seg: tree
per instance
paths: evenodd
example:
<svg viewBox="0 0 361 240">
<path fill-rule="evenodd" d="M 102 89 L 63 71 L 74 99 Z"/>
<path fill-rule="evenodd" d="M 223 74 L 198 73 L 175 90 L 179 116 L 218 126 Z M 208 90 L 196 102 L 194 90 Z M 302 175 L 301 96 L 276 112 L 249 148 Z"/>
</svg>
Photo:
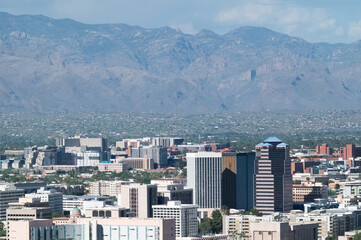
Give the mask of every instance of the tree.
<svg viewBox="0 0 361 240">
<path fill-rule="evenodd" d="M 337 195 L 337 193 L 335 191 L 331 190 L 329 190 L 328 195 L 333 196 Z"/>
<path fill-rule="evenodd" d="M 203 234 L 206 233 L 220 233 L 222 230 L 222 215 L 220 211 L 221 210 L 216 210 L 212 212 L 212 218 L 207 218 L 202 221 L 199 225 L 199 232 Z"/>
<path fill-rule="evenodd" d="M 295 180 L 294 179 L 293 184 L 301 184 L 301 180 Z"/>
<path fill-rule="evenodd" d="M 6 235 L 6 230 L 4 228 L 4 223 L 0 221 L 0 237 L 5 237 Z"/>
<path fill-rule="evenodd" d="M 6 235 L 6 230 L 2 229 L 0 231 L 0 237 L 5 237 Z"/>
<path fill-rule="evenodd" d="M 236 230 L 233 231 L 230 231 L 229 234 L 231 237 L 231 239 L 235 239 L 236 240 L 240 239 L 249 238 L 248 234 L 247 236 L 245 232 L 239 232 Z"/>
<path fill-rule="evenodd" d="M 212 212 L 212 232 L 215 233 L 220 233 L 222 230 L 222 215 L 221 213 L 218 209 Z"/>
<path fill-rule="evenodd" d="M 340 189 L 340 185 L 339 184 L 335 184 L 335 188 L 336 190 Z"/>
<path fill-rule="evenodd" d="M 356 232 L 356 233 L 353 238 L 355 240 L 361 240 L 361 233 L 360 232 Z"/>
<path fill-rule="evenodd" d="M 229 215 L 229 211 L 230 211 L 229 207 L 225 205 L 224 204 L 221 208 L 221 211 L 222 215 Z"/>
<path fill-rule="evenodd" d="M 186 178 L 187 176 L 187 168 L 183 168 L 180 176 L 182 178 Z"/>
<path fill-rule="evenodd" d="M 205 218 L 199 225 L 199 232 L 203 234 L 210 233 L 212 233 L 212 219 L 208 218 Z"/>
<path fill-rule="evenodd" d="M 336 240 L 336 238 L 337 237 L 333 236 L 333 234 L 328 233 L 328 235 L 325 240 Z"/>
<path fill-rule="evenodd" d="M 246 211 L 241 214 L 248 215 L 262 216 L 262 213 L 257 210 L 258 209 L 253 208 L 249 211 Z"/>
</svg>

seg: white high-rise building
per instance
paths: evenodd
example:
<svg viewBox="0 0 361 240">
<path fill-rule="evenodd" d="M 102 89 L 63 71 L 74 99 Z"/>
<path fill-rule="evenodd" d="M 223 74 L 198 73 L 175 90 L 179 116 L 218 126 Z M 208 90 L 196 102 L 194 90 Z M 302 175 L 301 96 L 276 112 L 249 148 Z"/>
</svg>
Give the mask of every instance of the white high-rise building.
<svg viewBox="0 0 361 240">
<path fill-rule="evenodd" d="M 197 212 L 198 206 L 190 204 L 183 204 L 179 201 L 170 201 L 165 205 L 156 205 L 152 206 L 153 210 L 153 218 L 171 219 L 175 219 L 176 223 L 176 237 L 182 237 L 197 236 L 198 232 L 198 227 Z"/>
<path fill-rule="evenodd" d="M 193 204 L 197 205 L 201 208 L 220 208 L 222 204 L 221 201 L 221 189 L 222 167 L 222 153 L 214 152 L 200 152 L 196 153 L 187 153 L 187 186 L 193 189 Z"/>
</svg>

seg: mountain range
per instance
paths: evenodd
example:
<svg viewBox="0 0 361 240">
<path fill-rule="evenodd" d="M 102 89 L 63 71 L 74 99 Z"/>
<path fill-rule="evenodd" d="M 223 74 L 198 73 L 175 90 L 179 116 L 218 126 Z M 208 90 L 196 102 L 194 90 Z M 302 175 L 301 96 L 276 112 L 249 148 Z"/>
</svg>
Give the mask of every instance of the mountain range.
<svg viewBox="0 0 361 240">
<path fill-rule="evenodd" d="M 193 114 L 234 111 L 357 109 L 361 108 L 361 41 L 348 44 L 311 43 L 302 39 L 259 27 L 242 27 L 221 35 L 208 30 L 203 30 L 193 36 L 168 27 L 150 29 L 122 24 L 102 24 L 92 25 L 80 23 L 69 19 L 56 20 L 40 15 L 33 16 L 27 15 L 16 16 L 0 12 L 0 111 L 49 112 L 65 111 L 96 112 L 137 112 Z"/>
</svg>

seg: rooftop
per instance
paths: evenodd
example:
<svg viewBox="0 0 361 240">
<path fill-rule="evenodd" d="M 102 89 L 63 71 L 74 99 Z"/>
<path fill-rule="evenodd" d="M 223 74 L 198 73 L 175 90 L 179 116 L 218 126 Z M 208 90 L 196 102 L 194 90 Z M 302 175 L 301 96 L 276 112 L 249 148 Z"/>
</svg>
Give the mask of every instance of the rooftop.
<svg viewBox="0 0 361 240">
<path fill-rule="evenodd" d="M 282 143 L 282 141 L 276 137 L 269 137 L 262 142 L 266 143 Z"/>
</svg>

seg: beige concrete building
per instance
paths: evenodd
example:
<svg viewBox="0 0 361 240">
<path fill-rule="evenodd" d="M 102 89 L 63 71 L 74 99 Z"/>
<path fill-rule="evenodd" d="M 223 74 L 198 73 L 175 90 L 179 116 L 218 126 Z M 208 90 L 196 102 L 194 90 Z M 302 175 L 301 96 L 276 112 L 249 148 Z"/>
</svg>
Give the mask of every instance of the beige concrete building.
<svg viewBox="0 0 361 240">
<path fill-rule="evenodd" d="M 251 222 L 250 224 L 249 239 L 252 240 L 317 240 L 317 229 L 318 225 L 317 223 L 303 224 L 292 223 L 284 222 L 267 222 L 266 224 L 263 222 Z"/>
<path fill-rule="evenodd" d="M 266 224 L 269 222 L 275 221 L 275 217 L 272 215 L 257 216 L 253 215 L 225 215 L 227 216 L 223 216 L 223 234 L 228 234 L 234 232 L 242 232 L 248 236 L 250 232 L 250 223 L 253 222 L 264 222 L 262 223 Z"/>
<path fill-rule="evenodd" d="M 28 240 L 57 239 L 90 240 L 112 240 L 114 239 L 129 240 L 141 239 L 146 240 L 175 240 L 175 219 L 149 219 L 130 218 L 108 219 L 76 218 L 74 220 L 74 224 L 60 225 L 54 225 L 51 220 L 12 221 L 9 222 L 10 229 L 9 234 L 9 239 L 14 240 Z"/>
<path fill-rule="evenodd" d="M 91 182 L 89 185 L 89 193 L 90 195 L 107 196 L 117 196 L 122 193 L 121 192 L 122 187 L 126 185 L 128 185 L 132 182 L 126 181 L 98 181 L 96 182 Z"/>
<path fill-rule="evenodd" d="M 127 164 L 121 162 L 119 163 L 101 163 L 97 164 L 98 170 L 101 172 L 114 172 L 119 173 L 127 170 L 130 168 L 127 165 Z"/>
<path fill-rule="evenodd" d="M 117 158 L 117 161 L 127 165 L 128 168 L 140 170 L 150 169 L 154 169 L 154 160 L 146 157 L 142 158 L 120 158 L 122 159 Z"/>
<path fill-rule="evenodd" d="M 356 233 L 356 231 L 352 231 L 348 232 L 345 232 L 345 235 L 344 236 L 340 236 L 339 235 L 338 240 L 353 240 Z"/>
<path fill-rule="evenodd" d="M 106 207 L 102 207 L 96 208 L 98 207 L 91 208 L 87 208 L 85 211 L 85 217 L 90 218 L 115 218 L 128 217 L 132 217 L 132 213 L 130 210 L 130 209 L 114 206 L 104 206 Z"/>
<path fill-rule="evenodd" d="M 51 219 L 52 217 L 52 211 L 50 207 L 48 202 L 41 202 L 40 199 L 32 198 L 20 198 L 18 203 L 9 203 L 9 207 L 6 211 L 6 221 L 30 220 L 39 219 Z"/>
<path fill-rule="evenodd" d="M 52 225 L 52 220 L 50 219 L 44 219 L 40 220 L 33 220 L 9 221 L 8 224 L 8 239 L 11 240 L 29 240 L 34 238 L 31 238 L 31 234 L 32 228 L 47 227 Z"/>
<path fill-rule="evenodd" d="M 133 148 L 138 148 L 142 146 L 149 146 L 151 143 L 151 138 L 147 137 L 146 138 L 130 139 L 124 139 L 121 141 L 116 141 L 116 148 L 125 149 L 132 147 Z"/>
<path fill-rule="evenodd" d="M 327 199 L 328 195 L 328 188 L 327 186 L 320 183 L 303 182 L 300 184 L 294 184 L 292 189 L 293 193 L 293 202 L 314 202 L 315 199 L 320 198 Z"/>
<path fill-rule="evenodd" d="M 157 204 L 157 185 L 145 184 L 132 184 L 128 185 L 123 185 L 121 193 L 121 207 L 130 208 L 134 215 L 132 216 L 139 218 L 147 218 L 153 216 L 152 206 Z"/>
</svg>

